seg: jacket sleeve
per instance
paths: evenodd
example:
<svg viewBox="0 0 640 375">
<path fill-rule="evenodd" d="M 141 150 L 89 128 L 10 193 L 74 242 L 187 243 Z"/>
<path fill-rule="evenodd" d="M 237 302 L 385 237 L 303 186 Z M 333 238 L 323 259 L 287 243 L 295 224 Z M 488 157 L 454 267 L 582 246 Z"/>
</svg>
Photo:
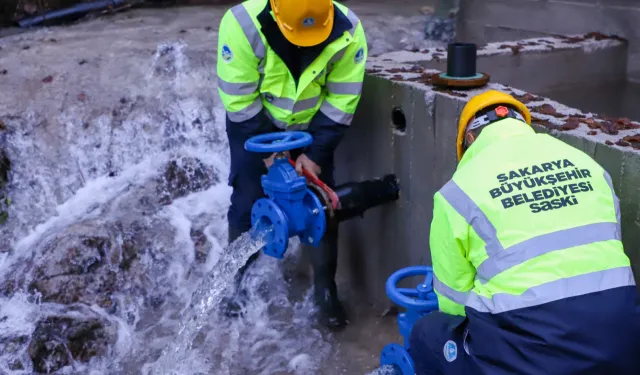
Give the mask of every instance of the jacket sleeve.
<svg viewBox="0 0 640 375">
<path fill-rule="evenodd" d="M 352 22 L 357 23 L 353 28 L 353 42 L 345 49 L 337 53 L 329 63 L 326 81 L 326 95 L 320 108 L 310 125 L 309 131 L 314 134 L 314 143 L 304 152 L 310 159 L 319 164 L 326 160 L 332 154 L 350 125 L 360 100 L 368 51 L 366 36 L 362 24 L 353 16 Z"/>
<path fill-rule="evenodd" d="M 222 18 L 219 29 L 217 66 L 218 86 L 218 92 L 225 108 L 227 120 L 227 128 L 242 133 L 245 138 L 261 133 L 260 127 L 264 122 L 261 115 L 263 107 L 258 89 L 260 76 L 258 69 L 260 61 L 255 55 L 243 29 L 231 10 L 228 10 Z"/>
<path fill-rule="evenodd" d="M 444 198 L 439 191 L 434 197 L 434 207 L 433 218 L 430 231 L 430 246 L 434 276 L 434 289 L 438 298 L 439 310 L 448 314 L 466 316 L 464 308 L 468 294 L 473 287 L 476 270 L 468 259 L 468 244 L 469 238 L 468 234 L 470 229 L 464 218 L 455 211 Z"/>
</svg>

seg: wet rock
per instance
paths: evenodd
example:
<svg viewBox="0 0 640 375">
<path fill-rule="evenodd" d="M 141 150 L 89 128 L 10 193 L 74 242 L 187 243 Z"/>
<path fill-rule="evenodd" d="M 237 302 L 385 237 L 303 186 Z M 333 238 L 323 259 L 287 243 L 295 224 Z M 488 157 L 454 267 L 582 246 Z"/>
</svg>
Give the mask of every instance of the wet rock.
<svg viewBox="0 0 640 375">
<path fill-rule="evenodd" d="M 18 336 L 2 337 L 0 335 L 0 353 L 12 356 L 8 363 L 9 370 L 15 371 L 24 370 L 25 366 L 18 357 L 19 357 L 23 347 L 29 342 L 29 336 L 23 335 L 16 335 Z M 0 317 L 0 322 L 7 318 L 5 317 Z"/>
<path fill-rule="evenodd" d="M 216 171 L 204 165 L 200 160 L 193 158 L 183 158 L 178 160 L 173 160 L 169 162 L 158 182 L 157 192 L 160 197 L 160 203 L 165 205 L 176 199 L 187 195 L 190 193 L 204 190 L 216 183 L 220 181 L 219 177 Z"/>
<path fill-rule="evenodd" d="M 33 272 L 33 280 L 29 286 L 29 290 L 39 292 L 43 301 L 67 304 L 82 302 L 88 304 L 96 304 L 104 308 L 110 308 L 114 306 L 110 295 L 116 289 L 117 273 L 108 266 L 113 259 L 112 254 L 117 251 L 113 238 L 98 235 L 91 237 L 86 236 L 64 235 L 54 239 L 44 247 L 41 259 L 37 260 Z"/>
<path fill-rule="evenodd" d="M 93 357 L 105 355 L 111 345 L 115 343 L 117 336 L 114 324 L 94 314 L 87 316 L 85 311 L 82 317 L 76 316 L 53 316 L 45 318 L 37 323 L 28 347 L 28 352 L 35 370 L 41 373 L 52 373 L 74 361 L 87 362 Z"/>
<path fill-rule="evenodd" d="M 212 246 L 203 231 L 192 228 L 190 235 L 192 240 L 194 244 L 195 252 L 195 258 L 197 262 L 201 264 L 206 262 L 208 255 L 211 250 Z"/>
<path fill-rule="evenodd" d="M 9 337 L 0 337 L 0 353 L 8 353 L 15 354 L 19 352 L 22 346 L 29 341 L 29 337 L 24 335 Z M 0 322 L 2 319 L 0 317 Z"/>
</svg>

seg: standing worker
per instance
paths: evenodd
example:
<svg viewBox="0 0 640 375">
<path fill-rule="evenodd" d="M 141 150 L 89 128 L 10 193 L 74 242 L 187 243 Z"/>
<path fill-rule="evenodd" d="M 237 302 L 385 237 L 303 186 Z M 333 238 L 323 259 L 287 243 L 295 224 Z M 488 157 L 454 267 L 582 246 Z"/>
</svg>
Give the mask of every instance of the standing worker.
<svg viewBox="0 0 640 375">
<path fill-rule="evenodd" d="M 421 318 L 412 330 L 410 351 L 418 374 L 635 375 L 640 374 L 640 304 L 629 259 L 624 253 L 621 237 L 619 202 L 607 172 L 585 153 L 547 134 L 538 134 L 530 127 L 531 117 L 527 107 L 508 94 L 492 90 L 471 98 L 460 116 L 457 143 L 458 167 L 452 178 L 434 197 L 434 213 L 430 236 L 434 283 L 440 310 Z"/>
<path fill-rule="evenodd" d="M 304 169 L 333 188 L 334 152 L 351 122 L 360 98 L 367 55 L 367 44 L 363 27 L 356 15 L 346 7 L 330 0 L 249 0 L 231 8 L 223 17 L 219 30 L 217 70 L 219 93 L 226 110 L 226 129 L 229 141 L 231 160 L 229 183 L 233 188 L 228 216 L 230 243 L 251 228 L 250 214 L 253 203 L 264 196 L 260 179 L 272 162 L 274 156 L 249 152 L 244 149 L 245 140 L 255 135 L 284 130 L 305 130 L 313 136 L 313 142 L 307 149 L 291 151 L 299 174 Z M 337 227 L 330 227 L 319 248 L 309 249 L 314 275 L 315 300 L 320 309 L 321 319 L 326 326 L 337 328 L 347 324 L 346 315 L 338 298 L 334 279 L 337 265 Z M 255 253 L 239 272 L 237 282 L 259 254 Z"/>
</svg>

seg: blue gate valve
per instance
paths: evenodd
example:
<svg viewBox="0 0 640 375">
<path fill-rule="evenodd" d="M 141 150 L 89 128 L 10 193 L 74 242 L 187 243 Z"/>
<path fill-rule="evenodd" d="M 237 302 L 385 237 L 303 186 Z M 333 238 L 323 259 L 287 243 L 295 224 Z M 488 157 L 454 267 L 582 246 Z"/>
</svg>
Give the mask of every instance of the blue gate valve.
<svg viewBox="0 0 640 375">
<path fill-rule="evenodd" d="M 261 198 L 254 203 L 251 213 L 252 226 L 259 232 L 270 231 L 265 238 L 266 244 L 262 250 L 266 254 L 281 260 L 287 249 L 289 237 L 299 236 L 301 243 L 317 246 L 324 235 L 326 228 L 326 218 L 322 202 L 317 197 L 307 186 L 306 178 L 298 175 L 295 169 L 290 163 L 285 151 L 306 147 L 312 143 L 312 136 L 308 133 L 300 131 L 289 131 L 264 134 L 252 137 L 245 142 L 245 149 L 250 152 L 265 153 L 276 153 L 273 163 L 266 174 L 261 177 L 261 183 L 267 198 Z"/>
<path fill-rule="evenodd" d="M 396 343 L 389 344 L 383 348 L 380 358 L 380 366 L 392 366 L 395 371 L 403 375 L 415 375 L 414 363 L 409 353 L 411 332 L 416 321 L 429 313 L 438 309 L 437 297 L 433 289 L 433 274 L 432 267 L 426 266 L 413 266 L 397 270 L 386 281 L 386 293 L 391 301 L 405 308 L 405 312 L 398 315 L 397 321 L 400 333 L 404 340 L 404 347 Z M 403 279 L 415 276 L 424 276 L 425 280 L 415 288 L 397 288 L 398 283 Z"/>
</svg>

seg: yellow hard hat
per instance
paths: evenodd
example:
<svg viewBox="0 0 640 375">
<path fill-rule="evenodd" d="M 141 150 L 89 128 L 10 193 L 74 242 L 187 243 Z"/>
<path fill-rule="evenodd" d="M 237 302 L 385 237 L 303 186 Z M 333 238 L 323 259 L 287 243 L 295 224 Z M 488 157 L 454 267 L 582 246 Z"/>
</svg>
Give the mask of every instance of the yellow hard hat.
<svg viewBox="0 0 640 375">
<path fill-rule="evenodd" d="M 318 45 L 326 40 L 332 31 L 334 19 L 334 6 L 332 0 L 270 0 L 271 6 L 277 23 L 282 33 L 292 44 L 305 47 Z"/>
<path fill-rule="evenodd" d="M 474 118 L 477 113 L 490 106 L 500 104 L 509 104 L 514 106 L 520 113 L 524 117 L 527 124 L 531 125 L 531 115 L 529 109 L 522 103 L 517 100 L 512 96 L 506 93 L 495 90 L 489 90 L 470 99 L 468 103 L 465 106 L 461 114 L 458 125 L 457 150 L 458 161 L 460 161 L 464 153 L 464 136 L 468 125 Z"/>
</svg>

